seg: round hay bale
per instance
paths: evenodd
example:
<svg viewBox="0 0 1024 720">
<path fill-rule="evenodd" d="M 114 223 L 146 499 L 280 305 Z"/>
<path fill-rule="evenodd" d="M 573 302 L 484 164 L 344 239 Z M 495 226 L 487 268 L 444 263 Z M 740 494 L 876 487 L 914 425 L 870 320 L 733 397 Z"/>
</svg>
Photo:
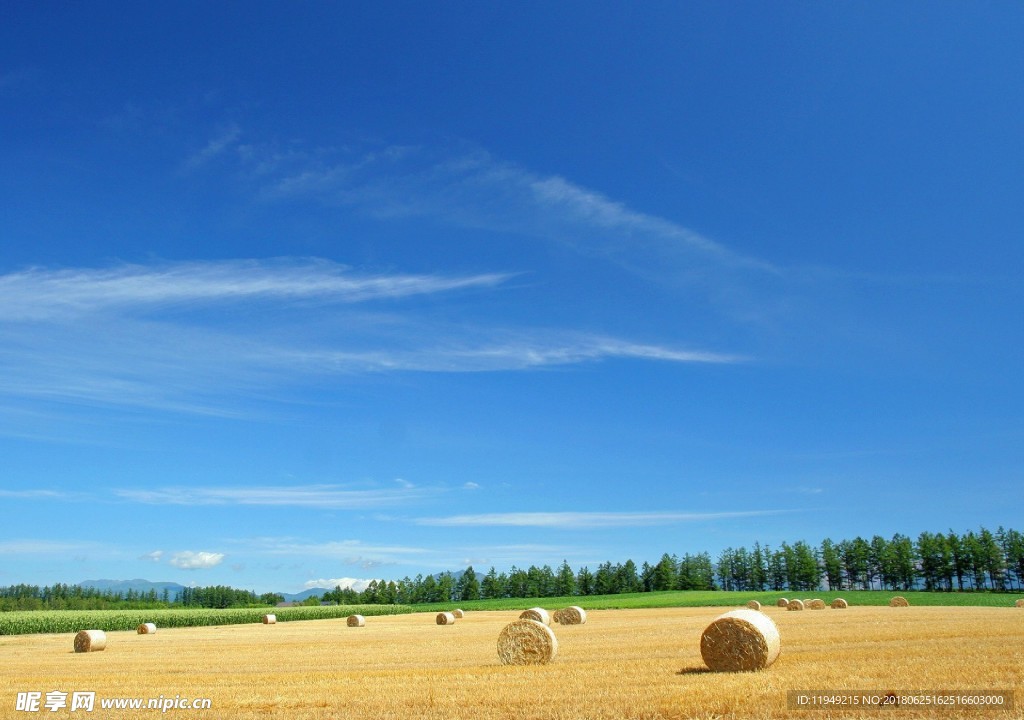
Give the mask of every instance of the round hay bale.
<svg viewBox="0 0 1024 720">
<path fill-rule="evenodd" d="M 531 619 L 520 619 L 509 624 L 500 632 L 497 643 L 497 650 L 500 661 L 505 665 L 522 665 L 545 664 L 554 659 L 557 654 L 558 644 L 554 632 L 544 623 Z"/>
<path fill-rule="evenodd" d="M 787 610 L 792 611 L 802 611 L 805 609 L 803 601 L 798 599 L 793 599 L 788 602 L 787 606 Z"/>
<path fill-rule="evenodd" d="M 788 606 L 789 602 L 789 600 L 785 598 L 780 598 L 776 603 L 776 607 L 784 608 Z"/>
<path fill-rule="evenodd" d="M 452 611 L 452 613 L 456 619 L 460 619 L 464 617 L 464 611 L 460 609 L 456 609 Z"/>
<path fill-rule="evenodd" d="M 450 612 L 442 612 L 437 614 L 436 619 L 436 625 L 449 625 L 454 624 L 456 619 L 454 614 Z"/>
<path fill-rule="evenodd" d="M 751 600 L 746 603 L 746 607 L 752 610 L 760 611 L 762 606 L 760 602 L 756 600 Z"/>
<path fill-rule="evenodd" d="M 157 629 L 155 623 L 142 623 L 137 628 L 137 634 L 151 634 L 155 633 Z"/>
<path fill-rule="evenodd" d="M 896 596 L 891 599 L 889 603 L 890 607 L 908 607 L 909 603 L 905 597 L 901 596 Z"/>
<path fill-rule="evenodd" d="M 807 605 L 808 609 L 817 610 L 825 609 L 826 605 L 823 600 L 819 599 L 813 599 Z"/>
<path fill-rule="evenodd" d="M 358 614 L 354 614 L 347 617 L 347 627 L 365 627 L 365 617 Z"/>
<path fill-rule="evenodd" d="M 576 625 L 586 623 L 587 616 L 585 610 L 578 606 L 571 606 L 555 611 L 551 617 L 554 622 L 565 625 Z"/>
<path fill-rule="evenodd" d="M 835 598 L 831 603 L 831 608 L 836 609 L 848 609 L 848 604 L 846 600 L 842 598 Z"/>
<path fill-rule="evenodd" d="M 781 651 L 781 639 L 775 623 L 765 614 L 747 609 L 740 609 L 724 613 L 714 620 L 703 632 L 701 638 L 701 654 L 706 664 L 712 671 L 723 672 L 751 671 L 765 669 L 775 661 Z"/>
<path fill-rule="evenodd" d="M 534 607 L 522 612 L 519 617 L 521 619 L 528 619 L 537 621 L 542 623 L 549 626 L 551 622 L 551 618 L 549 614 L 544 608 L 538 607 Z"/>
<path fill-rule="evenodd" d="M 276 624 L 277 620 L 276 619 L 276 615 L 272 614 L 266 614 L 262 616 L 262 624 Z"/>
<path fill-rule="evenodd" d="M 106 646 L 106 636 L 104 631 L 100 630 L 82 630 L 77 633 L 74 639 L 74 649 L 75 653 L 102 651 Z"/>
<path fill-rule="evenodd" d="M 1022 608 L 1024 608 L 1024 599 L 1018 599 L 1015 603 L 1015 607 Z"/>
</svg>

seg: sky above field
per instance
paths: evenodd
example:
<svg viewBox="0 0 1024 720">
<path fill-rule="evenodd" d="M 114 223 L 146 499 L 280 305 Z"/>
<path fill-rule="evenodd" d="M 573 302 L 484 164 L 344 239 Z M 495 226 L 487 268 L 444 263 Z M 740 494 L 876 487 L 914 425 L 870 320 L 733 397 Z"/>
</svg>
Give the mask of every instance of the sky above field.
<svg viewBox="0 0 1024 720">
<path fill-rule="evenodd" d="M 1024 7 L 1017 3 L 287 3 L 107 3 L 11 4 L 0 34 L 0 585 L 133 578 L 278 591 L 474 568 L 642 561 L 740 546 L 1019 525 L 1024 498 L 1024 171 Z"/>
</svg>

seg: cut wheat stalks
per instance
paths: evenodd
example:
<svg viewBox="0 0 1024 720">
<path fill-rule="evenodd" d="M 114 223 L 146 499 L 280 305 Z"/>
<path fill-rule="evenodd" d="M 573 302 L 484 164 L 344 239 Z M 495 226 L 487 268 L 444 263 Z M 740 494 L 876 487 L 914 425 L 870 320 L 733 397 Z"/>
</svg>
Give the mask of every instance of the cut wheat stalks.
<svg viewBox="0 0 1024 720">
<path fill-rule="evenodd" d="M 74 639 L 74 651 L 77 653 L 101 651 L 105 649 L 106 645 L 106 636 L 104 631 L 100 630 L 82 630 L 77 633 Z"/>
<path fill-rule="evenodd" d="M 450 625 L 455 623 L 456 618 L 454 614 L 450 612 L 442 612 L 437 614 L 436 619 L 436 625 Z"/>
<path fill-rule="evenodd" d="M 537 621 L 542 623 L 549 626 L 551 622 L 551 618 L 549 614 L 544 608 L 538 607 L 534 607 L 522 612 L 519 617 L 521 619 L 528 619 Z"/>
<path fill-rule="evenodd" d="M 1024 599 L 1017 599 L 1015 603 L 1015 607 L 1022 608 L 1024 608 Z"/>
<path fill-rule="evenodd" d="M 810 609 L 814 610 L 818 610 L 825 609 L 826 605 L 824 601 L 820 599 L 814 599 L 806 606 Z"/>
<path fill-rule="evenodd" d="M 266 614 L 262 616 L 262 624 L 276 624 L 277 620 L 276 615 L 272 614 Z"/>
<path fill-rule="evenodd" d="M 890 607 L 908 607 L 909 603 L 905 597 L 901 596 L 896 596 L 891 599 L 889 603 Z"/>
<path fill-rule="evenodd" d="M 760 602 L 756 600 L 751 600 L 746 603 L 746 608 L 753 610 L 760 611 L 762 606 Z"/>
<path fill-rule="evenodd" d="M 456 619 L 460 619 L 464 617 L 464 611 L 460 609 L 456 609 L 452 611 L 452 613 Z"/>
<path fill-rule="evenodd" d="M 781 651 L 781 639 L 775 623 L 765 614 L 748 609 L 740 609 L 727 612 L 715 619 L 703 632 L 701 638 L 701 654 L 706 664 L 712 671 L 721 672 L 751 671 L 765 669 L 775 661 Z"/>
<path fill-rule="evenodd" d="M 804 610 L 804 601 L 797 599 L 793 599 L 788 602 L 787 606 L 787 610 L 792 611 L 800 611 Z"/>
<path fill-rule="evenodd" d="M 157 629 L 156 625 L 153 623 L 142 623 L 137 628 L 137 634 L 154 634 Z"/>
<path fill-rule="evenodd" d="M 780 598 L 776 603 L 776 607 L 784 608 L 788 606 L 789 602 L 789 600 L 785 598 Z"/>
<path fill-rule="evenodd" d="M 574 625 L 585 624 L 587 619 L 586 611 L 582 608 L 578 606 L 571 606 L 555 611 L 552 615 L 552 620 L 557 623 L 564 625 Z"/>
<path fill-rule="evenodd" d="M 841 598 L 835 598 L 831 603 L 831 608 L 836 609 L 848 609 L 848 603 L 845 599 Z"/>
<path fill-rule="evenodd" d="M 365 627 L 365 617 L 359 614 L 355 614 L 347 617 L 347 627 Z"/>
<path fill-rule="evenodd" d="M 555 634 L 545 623 L 531 619 L 520 619 L 509 624 L 500 632 L 497 643 L 497 650 L 500 661 L 505 665 L 522 665 L 545 664 L 553 660 L 557 654 L 558 644 Z"/>
</svg>

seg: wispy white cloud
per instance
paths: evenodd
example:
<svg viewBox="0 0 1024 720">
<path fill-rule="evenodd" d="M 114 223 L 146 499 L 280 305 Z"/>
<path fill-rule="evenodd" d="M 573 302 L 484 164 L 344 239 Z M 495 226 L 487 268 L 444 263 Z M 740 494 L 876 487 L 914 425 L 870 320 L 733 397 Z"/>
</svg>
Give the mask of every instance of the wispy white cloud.
<svg viewBox="0 0 1024 720">
<path fill-rule="evenodd" d="M 139 557 L 140 560 L 144 560 L 156 563 L 160 562 L 164 554 L 163 550 L 157 550 L 145 554 Z"/>
<path fill-rule="evenodd" d="M 61 491 L 41 489 L 23 490 L 12 490 L 0 489 L 0 498 L 17 499 L 40 500 L 76 501 L 86 497 L 83 493 Z"/>
<path fill-rule="evenodd" d="M 335 485 L 310 485 L 304 486 L 214 487 L 182 487 L 151 489 L 115 489 L 114 494 L 122 499 L 146 504 L 199 506 L 214 505 L 281 506 L 327 509 L 356 509 L 373 508 L 401 504 L 436 492 L 425 488 L 408 487 L 362 490 L 355 490 Z"/>
<path fill-rule="evenodd" d="M 357 592 L 361 592 L 365 590 L 373 579 L 363 579 L 347 577 L 324 579 L 323 578 L 307 581 L 304 585 L 304 589 L 325 588 L 332 590 L 337 587 L 344 589 L 351 589 Z"/>
<path fill-rule="evenodd" d="M 185 167 L 191 169 L 198 168 L 224 153 L 236 145 L 241 133 L 240 127 L 236 123 L 231 123 L 222 130 L 201 149 L 186 160 Z"/>
<path fill-rule="evenodd" d="M 538 527 L 568 529 L 581 529 L 648 526 L 757 517 L 778 514 L 785 511 L 768 510 L 692 513 L 664 511 L 644 512 L 523 512 L 495 513 L 421 518 L 414 520 L 417 525 L 456 527 L 488 527 L 495 526 Z"/>
<path fill-rule="evenodd" d="M 225 557 L 224 553 L 183 551 L 174 554 L 169 561 L 171 565 L 180 569 L 190 570 L 211 568 L 221 564 Z"/>
<path fill-rule="evenodd" d="M 30 555 L 51 555 L 65 557 L 71 557 L 85 550 L 91 550 L 97 547 L 96 543 L 89 541 L 61 541 L 29 539 L 0 541 L 0 555 L 13 555 L 17 556 Z"/>
</svg>

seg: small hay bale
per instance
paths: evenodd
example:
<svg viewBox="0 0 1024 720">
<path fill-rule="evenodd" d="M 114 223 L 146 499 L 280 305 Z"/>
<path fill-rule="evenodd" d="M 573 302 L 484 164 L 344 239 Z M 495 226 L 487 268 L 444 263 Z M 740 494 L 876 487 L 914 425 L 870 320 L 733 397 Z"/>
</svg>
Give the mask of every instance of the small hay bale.
<svg viewBox="0 0 1024 720">
<path fill-rule="evenodd" d="M 789 600 L 785 598 L 780 598 L 776 603 L 776 607 L 784 608 L 788 606 L 789 602 Z"/>
<path fill-rule="evenodd" d="M 746 603 L 746 607 L 752 610 L 760 611 L 762 606 L 760 602 L 756 600 L 751 600 Z"/>
<path fill-rule="evenodd" d="M 810 609 L 814 610 L 818 610 L 825 609 L 826 605 L 823 600 L 819 599 L 814 599 L 806 606 Z"/>
<path fill-rule="evenodd" d="M 450 625 L 455 623 L 456 618 L 454 614 L 450 612 L 442 612 L 437 614 L 436 619 L 436 625 Z"/>
<path fill-rule="evenodd" d="M 452 611 L 452 613 L 456 619 L 460 619 L 464 617 L 464 611 L 460 609 L 456 609 Z"/>
<path fill-rule="evenodd" d="M 549 614 L 544 608 L 538 607 L 534 607 L 522 612 L 519 617 L 521 619 L 528 619 L 537 621 L 542 623 L 549 626 L 551 622 L 551 618 Z"/>
<path fill-rule="evenodd" d="M 347 617 L 347 627 L 365 627 L 365 617 L 359 614 L 355 614 Z"/>
<path fill-rule="evenodd" d="M 142 623 L 137 628 L 137 634 L 154 634 L 157 629 L 155 623 Z"/>
<path fill-rule="evenodd" d="M 524 665 L 545 664 L 553 660 L 557 654 L 558 644 L 555 634 L 548 625 L 534 619 L 520 619 L 507 625 L 498 636 L 497 650 L 500 661 L 505 665 Z"/>
<path fill-rule="evenodd" d="M 836 609 L 848 609 L 848 603 L 845 599 L 841 598 L 835 598 L 831 603 L 831 608 Z"/>
<path fill-rule="evenodd" d="M 890 607 L 908 607 L 909 603 L 905 597 L 901 596 L 896 596 L 891 599 L 889 603 Z"/>
<path fill-rule="evenodd" d="M 262 624 L 276 624 L 277 620 L 275 614 L 266 614 L 262 616 Z"/>
<path fill-rule="evenodd" d="M 765 614 L 748 609 L 740 609 L 727 612 L 715 619 L 703 632 L 701 638 L 701 654 L 706 664 L 712 671 L 721 672 L 751 671 L 765 669 L 775 661 L 781 651 L 781 639 L 775 623 Z"/>
<path fill-rule="evenodd" d="M 100 630 L 82 630 L 77 633 L 74 639 L 74 651 L 77 653 L 101 651 L 105 649 L 106 645 L 106 636 L 104 631 Z"/>
<path fill-rule="evenodd" d="M 1015 603 L 1015 607 L 1022 608 L 1024 608 L 1024 599 L 1017 599 Z"/>
<path fill-rule="evenodd" d="M 793 599 L 788 602 L 787 606 L 787 610 L 792 611 L 804 611 L 804 601 L 797 599 Z"/>
<path fill-rule="evenodd" d="M 587 618 L 585 610 L 578 606 L 569 606 L 569 607 L 558 610 L 553 613 L 551 617 L 554 622 L 565 625 L 574 625 L 585 624 Z"/>
</svg>

